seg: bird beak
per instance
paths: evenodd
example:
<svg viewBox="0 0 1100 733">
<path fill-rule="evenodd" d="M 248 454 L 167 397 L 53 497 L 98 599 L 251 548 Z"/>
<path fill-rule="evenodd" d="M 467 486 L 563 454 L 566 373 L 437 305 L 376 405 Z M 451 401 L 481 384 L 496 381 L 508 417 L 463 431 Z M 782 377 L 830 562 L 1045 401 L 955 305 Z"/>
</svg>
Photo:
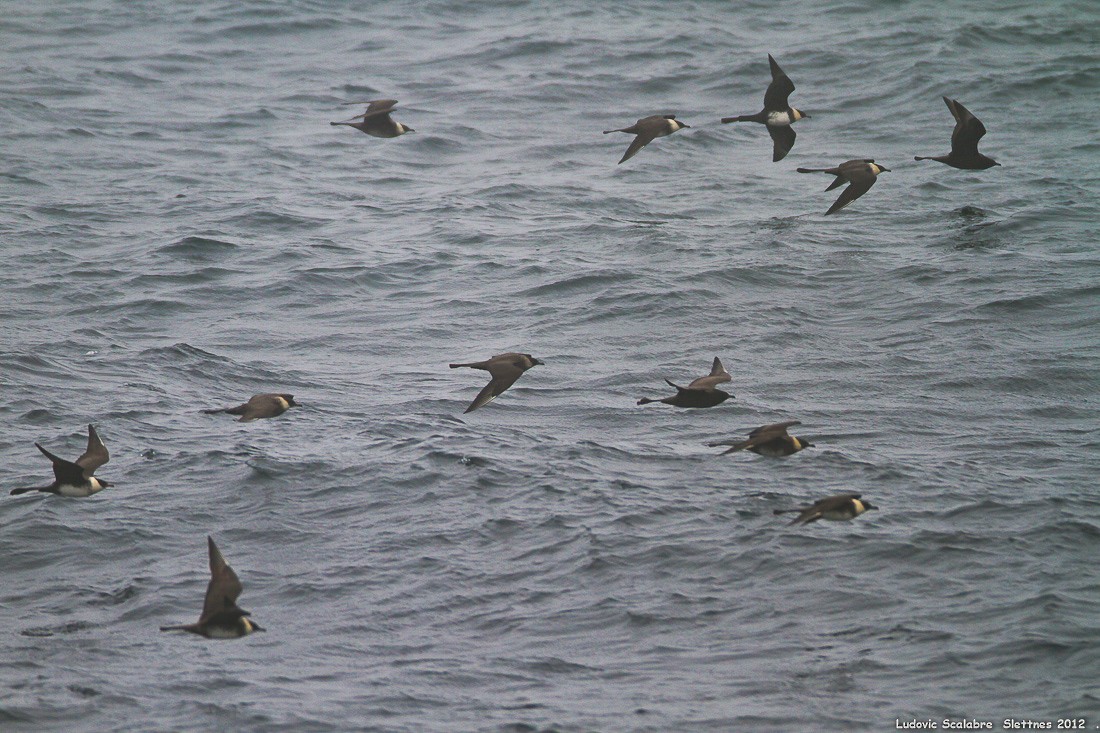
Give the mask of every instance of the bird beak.
<svg viewBox="0 0 1100 733">
<path fill-rule="evenodd" d="M 544 363 L 541 359 L 533 358 L 532 361 L 534 365 L 545 365 L 545 361 Z"/>
</svg>

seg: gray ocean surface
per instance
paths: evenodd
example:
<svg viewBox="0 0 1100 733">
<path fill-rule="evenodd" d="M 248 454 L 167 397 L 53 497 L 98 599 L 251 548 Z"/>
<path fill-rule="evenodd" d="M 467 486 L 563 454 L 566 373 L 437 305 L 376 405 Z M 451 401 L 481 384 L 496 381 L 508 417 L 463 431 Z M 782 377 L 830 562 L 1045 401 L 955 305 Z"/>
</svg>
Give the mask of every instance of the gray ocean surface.
<svg viewBox="0 0 1100 733">
<path fill-rule="evenodd" d="M 1085 718 L 1100 725 L 1100 251 L 1100 7 L 1091 1 L 983 2 L 828 0 L 821 2 L 393 2 L 355 5 L 300 0 L 6 3 L 0 23 L 0 685 L 0 731 L 542 731 L 882 731 L 913 721 Z M 208 578 L 205 535 L 211 534 L 245 585 L 240 602 L 268 632 L 221 643 L 157 628 L 197 620 Z M 35 442 L 70 460 L 81 454 L 92 422 L 113 454 L 98 474 L 117 485 L 85 500 L 6 493 L 51 480 Z M 795 83 L 791 104 L 807 112 L 791 155 L 775 164 L 765 128 L 717 120 L 760 110 L 771 52 Z M 1004 166 L 974 173 L 912 158 L 948 152 L 953 122 L 940 96 L 958 98 L 989 128 L 981 149 Z M 721 452 L 702 444 L 791 418 L 816 446 L 784 460 Z M 488 375 L 446 366 L 515 349 L 545 360 L 490 406 L 462 415 Z M 634 404 L 706 373 L 715 355 L 725 361 L 735 398 L 709 411 Z M 796 174 L 859 156 L 891 168 L 866 195 L 833 217 L 827 177 Z M 771 512 L 851 490 L 880 507 L 854 521 L 792 527 Z M 362 111 L 340 103 L 392 96 L 414 134 L 386 141 L 327 124 Z M 277 419 L 246 423 L 200 412 L 268 391 L 292 392 L 303 405 Z M 671 112 L 692 126 L 615 165 L 631 138 L 600 132 Z"/>
</svg>

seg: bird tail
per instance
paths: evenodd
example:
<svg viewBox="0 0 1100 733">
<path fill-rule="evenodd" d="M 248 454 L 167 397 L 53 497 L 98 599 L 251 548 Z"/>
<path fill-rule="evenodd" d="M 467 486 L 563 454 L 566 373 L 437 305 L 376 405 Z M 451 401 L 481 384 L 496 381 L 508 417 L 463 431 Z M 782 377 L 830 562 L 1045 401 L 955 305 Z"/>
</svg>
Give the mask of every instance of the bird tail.
<svg viewBox="0 0 1100 733">
<path fill-rule="evenodd" d="M 161 631 L 195 631 L 197 626 L 198 625 L 192 624 L 186 625 L 164 626 L 159 627 Z"/>
<path fill-rule="evenodd" d="M 722 454 L 743 450 L 748 445 L 750 441 L 746 441 L 734 439 L 728 439 L 721 441 L 709 442 L 705 444 L 709 447 L 733 446 L 728 450 Z"/>
<path fill-rule="evenodd" d="M 752 116 L 740 115 L 742 116 L 727 117 L 721 118 L 721 122 L 726 124 L 736 122 L 748 121 L 752 121 Z"/>
<path fill-rule="evenodd" d="M 41 490 L 36 487 L 26 487 L 24 488 L 17 488 L 10 491 L 10 495 L 19 495 L 30 492 Z"/>
<path fill-rule="evenodd" d="M 916 161 L 920 161 L 930 159 L 933 157 L 929 156 L 914 156 L 914 160 Z"/>
<path fill-rule="evenodd" d="M 647 398 L 642 398 L 637 401 L 637 405 L 642 405 L 650 403 L 660 401 L 655 399 Z"/>
<path fill-rule="evenodd" d="M 203 409 L 201 413 L 208 414 L 217 414 L 227 412 L 227 408 L 216 408 L 214 409 Z"/>
<path fill-rule="evenodd" d="M 795 170 L 801 173 L 803 173 L 828 172 L 829 169 L 810 168 L 804 168 L 800 167 Z"/>
<path fill-rule="evenodd" d="M 802 523 L 801 509 L 776 509 L 772 511 L 774 515 L 780 515 L 788 513 L 795 513 L 800 514 L 791 521 L 787 523 L 787 526 L 796 525 Z"/>
</svg>

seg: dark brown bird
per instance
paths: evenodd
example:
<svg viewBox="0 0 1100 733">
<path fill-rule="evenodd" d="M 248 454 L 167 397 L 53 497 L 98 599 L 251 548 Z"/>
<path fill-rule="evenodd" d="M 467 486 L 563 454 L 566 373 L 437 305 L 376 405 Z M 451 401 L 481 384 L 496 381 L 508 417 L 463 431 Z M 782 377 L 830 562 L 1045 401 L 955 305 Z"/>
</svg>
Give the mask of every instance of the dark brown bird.
<svg viewBox="0 0 1100 733">
<path fill-rule="evenodd" d="M 661 399 L 642 398 L 636 403 L 642 405 L 654 402 L 659 402 L 683 408 L 708 408 L 720 404 L 733 395 L 716 388 L 718 384 L 731 381 L 731 377 L 724 368 L 719 358 L 715 356 L 711 372 L 706 376 L 695 379 L 686 388 L 677 385 L 666 378 L 665 382 L 677 390 L 677 395 Z"/>
<path fill-rule="evenodd" d="M 830 191 L 846 183 L 850 183 L 826 213 L 830 215 L 843 208 L 867 192 L 876 181 L 879 174 L 891 170 L 875 163 L 873 159 L 858 159 L 847 161 L 834 168 L 819 169 L 803 168 L 798 168 L 797 172 L 804 173 L 824 172 L 837 177 L 824 191 Z"/>
<path fill-rule="evenodd" d="M 790 524 L 806 524 L 822 519 L 834 521 L 843 521 L 852 519 L 869 510 L 878 509 L 868 501 L 860 501 L 860 494 L 841 494 L 819 500 L 809 507 L 794 509 L 773 510 L 775 515 L 798 512 L 800 514 Z"/>
<path fill-rule="evenodd" d="M 450 368 L 466 367 L 488 371 L 492 378 L 488 384 L 476 397 L 463 413 L 468 413 L 483 406 L 501 394 L 515 383 L 518 378 L 526 371 L 536 365 L 541 365 L 545 363 L 527 354 L 511 352 L 497 355 L 485 361 L 470 363 L 450 363 Z"/>
<path fill-rule="evenodd" d="M 412 128 L 393 120 L 390 115 L 399 101 L 390 99 L 381 99 L 367 102 L 368 106 L 365 112 L 352 118 L 348 121 L 336 122 L 330 122 L 334 126 L 350 126 L 372 136 L 382 138 L 394 138 L 409 132 L 416 132 Z M 345 104 L 363 104 L 363 102 L 351 102 Z M 362 122 L 351 121 L 361 118 Z"/>
<path fill-rule="evenodd" d="M 950 153 L 942 156 L 915 156 L 915 160 L 934 160 L 959 169 L 976 170 L 983 170 L 1000 164 L 977 151 L 978 141 L 987 133 L 982 122 L 971 113 L 960 102 L 944 97 L 942 98 L 951 112 L 956 122 L 952 135 Z"/>
<path fill-rule="evenodd" d="M 284 413 L 291 407 L 301 406 L 295 401 L 293 395 L 287 394 L 259 394 L 251 397 L 246 403 L 230 408 L 221 408 L 202 410 L 207 414 L 227 413 L 241 416 L 237 422 L 248 422 L 258 419 L 275 417 Z"/>
<path fill-rule="evenodd" d="M 803 439 L 789 435 L 787 429 L 792 426 L 802 424 L 795 420 L 762 426 L 750 431 L 748 440 L 741 441 L 735 440 L 730 440 L 707 443 L 711 447 L 727 445 L 733 446 L 720 455 L 747 450 L 763 456 L 774 457 L 787 456 L 800 451 L 807 447 L 813 447 L 813 444 Z"/>
<path fill-rule="evenodd" d="M 73 463 L 51 453 L 36 442 L 35 446 L 52 462 L 55 479 L 53 483 L 45 487 L 16 488 L 11 491 L 12 496 L 34 491 L 52 493 L 68 497 L 86 497 L 112 485 L 105 480 L 94 477 L 95 470 L 109 461 L 109 454 L 93 426 L 89 424 L 87 450 Z"/>
<path fill-rule="evenodd" d="M 773 163 L 782 160 L 792 148 L 797 135 L 791 126 L 794 122 L 811 116 L 788 105 L 789 94 L 796 89 L 793 83 L 770 54 L 768 56 L 772 78 L 764 98 L 764 109 L 756 114 L 721 118 L 721 123 L 727 123 L 749 121 L 765 125 L 773 141 Z"/>
<path fill-rule="evenodd" d="M 163 631 L 182 630 L 213 639 L 239 638 L 255 631 L 266 631 L 249 618 L 249 612 L 243 610 L 236 605 L 236 601 L 242 591 L 242 585 L 237 575 L 227 563 L 215 544 L 212 538 L 208 536 L 208 546 L 211 577 L 204 600 L 204 606 L 199 621 L 193 624 L 159 627 Z"/>
<path fill-rule="evenodd" d="M 669 135 L 681 129 L 691 127 L 675 119 L 675 115 L 654 115 L 640 119 L 633 125 L 627 128 L 603 131 L 606 134 L 620 132 L 637 135 L 634 139 L 619 162 L 620 164 L 631 158 L 643 147 L 656 138 Z"/>
</svg>

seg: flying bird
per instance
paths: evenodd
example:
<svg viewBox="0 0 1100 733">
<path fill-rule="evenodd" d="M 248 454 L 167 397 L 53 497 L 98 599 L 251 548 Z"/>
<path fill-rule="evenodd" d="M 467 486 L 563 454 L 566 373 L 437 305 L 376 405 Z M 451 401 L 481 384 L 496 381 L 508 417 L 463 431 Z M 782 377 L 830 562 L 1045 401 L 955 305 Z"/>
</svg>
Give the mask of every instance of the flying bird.
<svg viewBox="0 0 1100 733">
<path fill-rule="evenodd" d="M 367 102 L 368 106 L 365 112 L 346 121 L 329 123 L 334 126 L 350 126 L 372 136 L 382 138 L 393 138 L 415 130 L 401 123 L 394 121 L 390 116 L 399 101 L 386 98 Z M 348 104 L 362 104 L 365 102 L 349 102 Z M 357 119 L 362 119 L 362 122 L 353 122 Z"/>
<path fill-rule="evenodd" d="M 654 402 L 658 402 L 684 408 L 706 408 L 716 406 L 732 396 L 727 392 L 717 389 L 717 385 L 731 381 L 731 377 L 722 364 L 719 358 L 715 357 L 709 374 L 694 380 L 686 387 L 677 385 L 666 378 L 665 382 L 678 391 L 676 395 L 661 399 L 642 398 L 636 403 L 642 405 Z"/>
<path fill-rule="evenodd" d="M 237 607 L 236 602 L 242 591 L 242 585 L 237 575 L 227 563 L 212 539 L 208 535 L 208 546 L 211 577 L 204 600 L 203 610 L 198 622 L 185 625 L 160 627 L 161 631 L 182 630 L 213 639 L 227 639 L 245 636 L 253 632 L 265 630 L 249 618 L 249 612 Z"/>
<path fill-rule="evenodd" d="M 291 407 L 298 407 L 300 403 L 295 402 L 293 394 L 259 394 L 251 397 L 246 403 L 230 408 L 219 408 L 202 410 L 207 414 L 227 413 L 240 416 L 238 422 L 248 422 L 258 419 L 275 417 L 284 413 Z"/>
<path fill-rule="evenodd" d="M 846 183 L 850 183 L 826 213 L 830 215 L 843 208 L 867 192 L 875 183 L 879 174 L 891 170 L 875 163 L 873 159 L 858 159 L 847 161 L 834 168 L 798 168 L 797 172 L 804 173 L 824 172 L 837 177 L 824 191 L 830 191 Z"/>
<path fill-rule="evenodd" d="M 512 386 L 523 373 L 534 366 L 545 363 L 528 354 L 510 352 L 498 355 L 484 361 L 469 363 L 453 363 L 449 365 L 451 369 L 465 367 L 484 370 L 489 372 L 492 378 L 486 387 L 482 389 L 464 413 L 469 413 L 488 403 Z"/>
<path fill-rule="evenodd" d="M 843 521 L 852 519 L 869 510 L 878 509 L 868 501 L 860 501 L 860 494 L 841 494 L 822 499 L 807 507 L 795 509 L 778 509 L 772 511 L 777 515 L 796 512 L 800 514 L 789 524 L 807 524 L 822 519 L 834 521 Z"/>
<path fill-rule="evenodd" d="M 634 139 L 619 162 L 620 164 L 631 158 L 643 147 L 656 138 L 669 135 L 681 129 L 691 127 L 675 119 L 675 115 L 654 115 L 640 119 L 633 125 L 627 128 L 603 131 L 606 134 L 620 132 L 637 135 Z"/>
<path fill-rule="evenodd" d="M 109 461 L 109 453 L 93 426 L 89 423 L 87 450 L 73 463 L 51 453 L 37 443 L 34 444 L 52 463 L 55 479 L 53 483 L 45 487 L 16 488 L 11 491 L 12 496 L 34 491 L 52 493 L 68 497 L 87 497 L 113 484 L 93 476 L 95 470 Z"/>
<path fill-rule="evenodd" d="M 759 427 L 751 431 L 747 440 L 730 440 L 708 443 L 707 446 L 714 447 L 727 445 L 732 446 L 720 455 L 747 450 L 763 456 L 774 457 L 779 457 L 791 455 L 808 447 L 813 447 L 813 444 L 803 439 L 789 435 L 787 431 L 789 427 L 802 424 L 800 421 L 794 420 Z"/>
<path fill-rule="evenodd" d="M 959 169 L 982 170 L 1001 164 L 977 151 L 978 141 L 987 133 L 984 124 L 959 102 L 944 96 L 943 99 L 951 112 L 956 122 L 952 135 L 950 153 L 942 156 L 915 156 L 915 160 L 934 160 Z"/>
<path fill-rule="evenodd" d="M 796 90 L 793 82 L 782 70 L 772 56 L 768 55 L 772 78 L 764 97 L 764 109 L 755 114 L 721 118 L 721 123 L 744 122 L 755 122 L 765 125 L 773 141 L 773 163 L 782 160 L 791 150 L 797 136 L 791 125 L 802 118 L 811 118 L 808 114 L 789 106 L 788 100 L 790 93 Z"/>
</svg>

